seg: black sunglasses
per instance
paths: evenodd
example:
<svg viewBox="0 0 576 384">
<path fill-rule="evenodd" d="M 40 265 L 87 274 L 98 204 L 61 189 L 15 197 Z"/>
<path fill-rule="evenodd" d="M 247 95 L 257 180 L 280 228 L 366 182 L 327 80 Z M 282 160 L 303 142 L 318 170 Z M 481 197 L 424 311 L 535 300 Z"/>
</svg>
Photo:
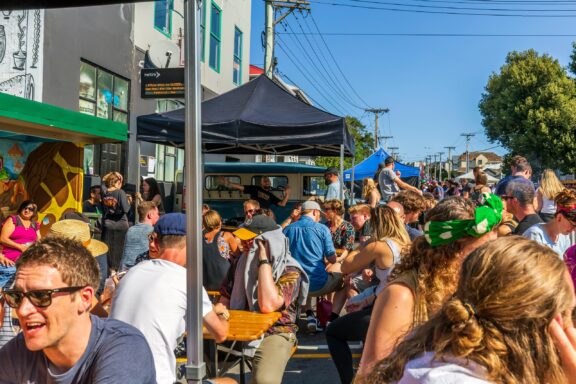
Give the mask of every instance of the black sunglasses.
<svg viewBox="0 0 576 384">
<path fill-rule="evenodd" d="M 34 212 L 36 211 L 36 207 L 32 206 L 28 206 L 24 208 L 23 207 L 23 211 L 29 210 L 28 211 Z"/>
<path fill-rule="evenodd" d="M 86 287 L 87 286 L 75 286 L 73 287 L 67 287 L 54 289 L 34 290 L 26 292 L 15 290 L 6 290 L 2 292 L 2 295 L 9 306 L 13 308 L 18 308 L 21 304 L 24 297 L 27 297 L 30 302 L 35 306 L 41 308 L 45 308 L 51 305 L 52 301 L 52 295 L 55 293 L 72 293 L 77 291 Z"/>
</svg>

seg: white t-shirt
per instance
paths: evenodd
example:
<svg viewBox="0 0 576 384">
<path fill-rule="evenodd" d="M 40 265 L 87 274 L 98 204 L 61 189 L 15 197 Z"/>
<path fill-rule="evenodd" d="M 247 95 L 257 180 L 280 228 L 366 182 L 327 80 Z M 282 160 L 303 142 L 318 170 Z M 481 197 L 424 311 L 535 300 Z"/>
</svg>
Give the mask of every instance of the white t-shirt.
<svg viewBox="0 0 576 384">
<path fill-rule="evenodd" d="M 544 223 L 540 223 L 534 225 L 529 228 L 523 233 L 523 237 L 533 240 L 541 244 L 545 245 L 549 247 L 558 254 L 561 259 L 563 256 L 566 251 L 571 245 L 570 237 L 567 235 L 559 234 L 556 242 L 553 242 L 543 227 Z"/>
<path fill-rule="evenodd" d="M 405 367 L 403 376 L 396 384 L 490 384 L 485 378 L 486 374 L 485 368 L 471 361 L 467 361 L 449 356 L 444 355 L 442 359 L 434 360 L 434 354 L 431 352 L 427 352 L 419 357 L 409 361 Z"/>
<path fill-rule="evenodd" d="M 173 351 L 177 345 L 177 339 L 185 332 L 186 300 L 186 269 L 178 264 L 161 259 L 145 260 L 131 268 L 120 282 L 115 292 L 110 317 L 131 324 L 143 333 L 152 351 L 154 358 L 157 380 L 157 384 L 173 384 L 176 380 L 176 359 Z M 212 305 L 206 292 L 203 287 L 202 317 L 206 316 L 212 309 Z"/>
</svg>

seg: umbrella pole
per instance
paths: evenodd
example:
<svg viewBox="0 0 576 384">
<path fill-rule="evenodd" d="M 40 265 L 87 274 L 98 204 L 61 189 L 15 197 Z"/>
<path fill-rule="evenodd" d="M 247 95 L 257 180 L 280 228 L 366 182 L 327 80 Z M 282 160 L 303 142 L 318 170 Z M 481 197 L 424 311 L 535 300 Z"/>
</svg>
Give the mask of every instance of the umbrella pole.
<svg viewBox="0 0 576 384">
<path fill-rule="evenodd" d="M 351 207 L 354 203 L 355 199 L 354 193 L 355 177 L 355 158 L 353 155 L 352 160 L 352 168 L 351 175 L 350 194 L 349 204 Z"/>
<path fill-rule="evenodd" d="M 138 206 L 139 205 L 138 200 L 136 196 L 140 191 L 141 169 L 140 159 L 141 151 L 141 143 L 139 140 L 137 143 L 137 160 L 138 158 L 137 165 L 137 177 L 135 185 L 134 206 L 135 211 L 134 214 L 135 220 L 135 224 L 139 223 Z"/>
<path fill-rule="evenodd" d="M 344 172 L 344 146 L 342 143 L 340 146 L 340 175 L 342 175 L 340 186 L 340 199 L 343 203 L 344 201 L 344 180 L 343 176 Z"/>
<path fill-rule="evenodd" d="M 187 353 L 186 378 L 188 383 L 201 382 L 205 374 L 205 364 L 203 360 L 202 313 L 202 262 L 201 223 L 202 183 L 200 182 L 201 172 L 201 88 L 199 60 L 200 55 L 198 34 L 200 8 L 202 4 L 202 0 L 185 0 L 185 103 L 185 179 L 187 187 L 187 192 L 185 197 L 186 205 L 186 223 L 187 227 L 186 246 L 187 274 L 187 319 L 186 323 L 187 335 Z"/>
</svg>

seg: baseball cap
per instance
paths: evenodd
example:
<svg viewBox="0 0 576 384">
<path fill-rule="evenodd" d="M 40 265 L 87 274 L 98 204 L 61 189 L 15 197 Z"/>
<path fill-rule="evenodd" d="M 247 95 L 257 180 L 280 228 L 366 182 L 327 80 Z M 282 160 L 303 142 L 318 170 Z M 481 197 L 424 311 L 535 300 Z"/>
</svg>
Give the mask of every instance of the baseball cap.
<svg viewBox="0 0 576 384">
<path fill-rule="evenodd" d="M 320 210 L 318 211 L 322 212 L 322 210 L 319 204 L 315 201 L 310 200 L 305 202 L 304 202 L 301 207 L 302 212 L 303 211 L 310 210 Z"/>
<path fill-rule="evenodd" d="M 387 165 L 389 164 L 393 164 L 395 162 L 393 157 L 389 156 L 385 159 L 385 164 Z"/>
<path fill-rule="evenodd" d="M 324 174 L 330 174 L 339 175 L 339 170 L 335 167 L 329 167 L 325 170 Z"/>
<path fill-rule="evenodd" d="M 242 240 L 249 240 L 254 238 L 266 232 L 275 230 L 279 228 L 275 221 L 271 217 L 264 215 L 257 215 L 246 221 L 244 227 L 240 228 L 232 234 Z"/>
<path fill-rule="evenodd" d="M 162 215 L 155 225 L 154 230 L 157 233 L 161 235 L 167 235 L 186 236 L 186 216 L 181 213 L 167 213 L 169 214 Z"/>
</svg>

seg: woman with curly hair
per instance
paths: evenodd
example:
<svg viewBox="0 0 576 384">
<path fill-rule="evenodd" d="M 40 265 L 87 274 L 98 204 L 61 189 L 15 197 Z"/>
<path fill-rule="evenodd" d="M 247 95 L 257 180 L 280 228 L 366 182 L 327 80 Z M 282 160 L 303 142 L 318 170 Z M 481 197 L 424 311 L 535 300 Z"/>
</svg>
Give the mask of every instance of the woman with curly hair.
<svg viewBox="0 0 576 384">
<path fill-rule="evenodd" d="M 571 245 L 570 234 L 576 230 L 576 193 L 568 189 L 564 189 L 555 196 L 556 212 L 552 220 L 545 223 L 538 223 L 528 228 L 523 234 L 524 237 L 534 240 L 541 244 L 546 245 L 553 249 L 561 258 Z"/>
<path fill-rule="evenodd" d="M 496 195 L 486 194 L 483 206 L 476 207 L 470 200 L 459 197 L 450 197 L 441 201 L 427 215 L 427 221 L 424 228 L 425 235 L 415 239 L 409 252 L 392 271 L 388 279 L 389 283 L 376 299 L 358 374 L 359 380 L 370 371 L 376 362 L 390 355 L 399 341 L 416 326 L 428 320 L 429 316 L 434 315 L 455 291 L 462 262 L 467 255 L 484 243 L 497 238 L 494 229 L 501 220 L 503 207 L 502 202 Z"/>
<path fill-rule="evenodd" d="M 420 327 L 397 347 L 392 355 L 379 363 L 367 378 L 366 383 L 455 383 L 502 383 L 506 384 L 539 383 L 559 384 L 568 382 L 562 369 L 560 358 L 549 332 L 555 322 L 571 326 L 571 313 L 575 304 L 574 289 L 562 262 L 549 248 L 517 236 L 499 239 L 484 245 L 469 255 L 463 263 L 457 290 L 453 296 L 432 319 Z"/>
</svg>

